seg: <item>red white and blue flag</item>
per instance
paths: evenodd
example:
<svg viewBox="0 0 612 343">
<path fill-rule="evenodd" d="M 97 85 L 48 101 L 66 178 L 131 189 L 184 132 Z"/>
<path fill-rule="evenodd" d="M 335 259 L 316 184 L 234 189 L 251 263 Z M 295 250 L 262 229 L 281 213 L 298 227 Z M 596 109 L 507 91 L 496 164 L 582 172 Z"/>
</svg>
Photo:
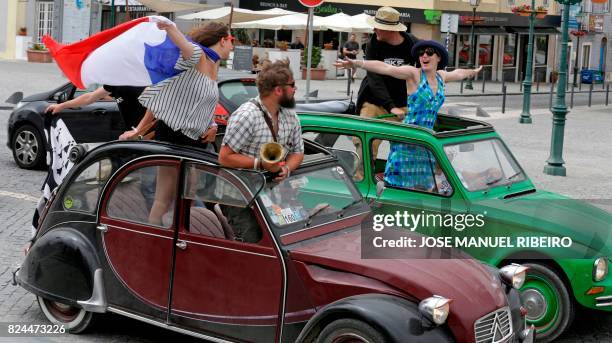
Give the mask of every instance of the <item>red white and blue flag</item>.
<svg viewBox="0 0 612 343">
<path fill-rule="evenodd" d="M 167 18 L 159 16 L 151 16 L 136 19 L 98 33 L 78 42 L 67 45 L 60 44 L 48 36 L 43 37 L 43 42 L 50 51 L 56 62 L 69 80 L 79 88 L 86 88 L 90 85 L 97 84 L 124 86 L 149 86 L 182 72 L 173 68 L 180 55 L 180 50 L 168 37 L 165 30 L 158 29 L 156 23 L 160 21 L 172 23 Z"/>
</svg>

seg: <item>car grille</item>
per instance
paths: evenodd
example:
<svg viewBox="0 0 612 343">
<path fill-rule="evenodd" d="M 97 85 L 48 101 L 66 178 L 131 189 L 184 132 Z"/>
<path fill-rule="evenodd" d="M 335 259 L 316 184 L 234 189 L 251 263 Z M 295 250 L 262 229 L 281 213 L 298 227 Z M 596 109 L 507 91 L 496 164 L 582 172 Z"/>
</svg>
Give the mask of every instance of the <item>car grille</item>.
<svg viewBox="0 0 612 343">
<path fill-rule="evenodd" d="M 476 343 L 496 343 L 505 342 L 512 336 L 513 330 L 510 312 L 508 307 L 504 307 L 489 314 L 477 320 L 474 325 L 475 331 Z"/>
<path fill-rule="evenodd" d="M 601 307 L 612 306 L 612 296 L 604 296 L 596 298 L 596 307 Z"/>
</svg>

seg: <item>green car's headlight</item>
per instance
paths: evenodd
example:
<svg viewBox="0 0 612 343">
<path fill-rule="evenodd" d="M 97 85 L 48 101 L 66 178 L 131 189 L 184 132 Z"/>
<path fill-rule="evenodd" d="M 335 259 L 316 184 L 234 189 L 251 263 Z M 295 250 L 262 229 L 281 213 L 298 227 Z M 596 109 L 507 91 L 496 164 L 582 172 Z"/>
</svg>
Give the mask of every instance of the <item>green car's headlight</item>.
<svg viewBox="0 0 612 343">
<path fill-rule="evenodd" d="M 515 288 L 516 289 L 520 289 L 523 285 L 525 281 L 526 277 L 526 272 L 529 268 L 521 265 L 513 263 L 513 264 L 505 266 L 500 269 L 500 275 L 502 280 L 507 284 Z"/>
<path fill-rule="evenodd" d="M 450 311 L 450 304 L 453 300 L 436 295 L 432 296 L 423 300 L 419 303 L 419 310 L 423 316 L 429 320 L 437 325 L 444 324 L 447 318 Z"/>
<path fill-rule="evenodd" d="M 596 282 L 603 281 L 601 280 L 605 279 L 608 273 L 608 258 L 606 257 L 600 257 L 595 260 L 593 268 L 593 280 Z"/>
</svg>

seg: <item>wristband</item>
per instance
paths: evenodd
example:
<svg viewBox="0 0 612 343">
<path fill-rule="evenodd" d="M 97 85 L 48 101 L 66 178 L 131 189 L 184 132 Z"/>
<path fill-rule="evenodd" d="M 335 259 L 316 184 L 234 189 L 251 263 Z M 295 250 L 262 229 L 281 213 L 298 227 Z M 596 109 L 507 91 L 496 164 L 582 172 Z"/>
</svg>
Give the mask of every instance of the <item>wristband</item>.
<svg viewBox="0 0 612 343">
<path fill-rule="evenodd" d="M 258 168 L 259 166 L 259 159 L 257 158 L 255 158 L 254 161 L 253 169 L 256 170 L 260 169 Z"/>
</svg>

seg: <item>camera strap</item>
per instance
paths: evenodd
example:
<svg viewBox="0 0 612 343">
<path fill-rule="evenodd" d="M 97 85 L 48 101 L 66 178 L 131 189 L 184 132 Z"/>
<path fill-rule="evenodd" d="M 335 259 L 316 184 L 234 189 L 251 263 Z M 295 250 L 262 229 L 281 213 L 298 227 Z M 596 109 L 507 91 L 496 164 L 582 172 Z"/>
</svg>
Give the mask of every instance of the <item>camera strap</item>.
<svg viewBox="0 0 612 343">
<path fill-rule="evenodd" d="M 265 120 L 265 121 L 271 132 L 274 142 L 278 142 L 277 135 L 275 131 L 274 130 L 272 120 L 265 110 L 263 108 L 261 104 L 257 100 L 253 99 L 249 100 L 249 101 L 257 106 L 261 112 Z"/>
</svg>

